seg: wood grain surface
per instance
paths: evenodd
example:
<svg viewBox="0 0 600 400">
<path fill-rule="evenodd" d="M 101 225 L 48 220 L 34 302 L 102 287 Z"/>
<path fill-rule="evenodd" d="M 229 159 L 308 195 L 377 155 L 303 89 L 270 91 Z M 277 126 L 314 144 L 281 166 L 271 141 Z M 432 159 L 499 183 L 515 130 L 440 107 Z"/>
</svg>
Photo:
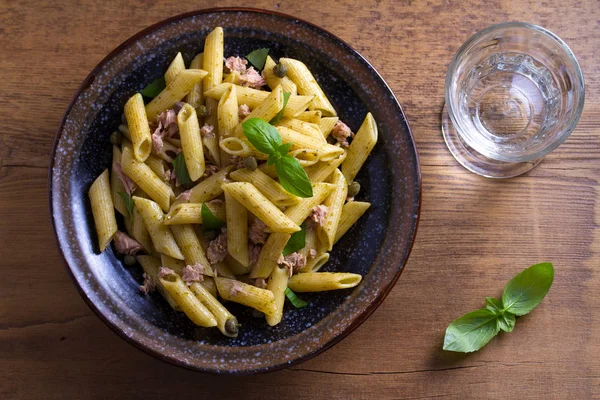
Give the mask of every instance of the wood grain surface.
<svg viewBox="0 0 600 400">
<path fill-rule="evenodd" d="M 0 1 L 0 103 L 3 107 L 0 150 L 0 399 L 128 398 L 303 399 L 455 399 L 600 399 L 600 248 L 598 180 L 600 176 L 600 4 L 597 0 L 489 1 L 468 0 L 424 1 L 257 1 L 252 3 L 196 1 L 192 2 L 98 1 L 85 0 L 53 2 Z M 55 131 L 71 96 L 89 71 L 111 50 L 139 30 L 171 15 L 213 6 L 250 5 L 291 14 L 325 27 L 359 50 L 382 73 L 403 106 L 417 141 L 423 172 L 423 206 L 416 244 L 405 271 L 386 301 L 359 329 L 326 353 L 288 370 L 248 377 L 209 376 L 173 367 L 153 358 L 127 344 L 102 323 L 83 302 L 68 277 L 52 237 L 47 202 L 47 168 Z M 473 175 L 458 165 L 447 151 L 439 129 L 445 73 L 454 52 L 470 35 L 491 24 L 511 20 L 527 21 L 549 28 L 567 42 L 580 61 L 586 81 L 586 102 L 581 121 L 571 137 L 529 174 L 513 179 L 496 182 Z M 505 283 L 519 270 L 543 260 L 555 263 L 556 279 L 547 299 L 531 314 L 519 319 L 514 333 L 500 333 L 484 350 L 466 356 L 441 351 L 445 327 L 453 319 L 482 305 L 486 296 L 499 296 Z"/>
</svg>

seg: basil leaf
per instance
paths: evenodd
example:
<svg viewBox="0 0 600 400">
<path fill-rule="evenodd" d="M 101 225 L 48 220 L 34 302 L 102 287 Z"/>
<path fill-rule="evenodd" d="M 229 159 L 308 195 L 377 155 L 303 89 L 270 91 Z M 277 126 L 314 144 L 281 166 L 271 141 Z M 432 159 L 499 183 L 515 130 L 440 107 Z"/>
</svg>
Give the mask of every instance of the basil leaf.
<svg viewBox="0 0 600 400">
<path fill-rule="evenodd" d="M 282 109 L 278 112 L 276 116 L 272 118 L 270 122 L 271 124 L 275 124 L 279 123 L 283 119 L 283 115 L 287 104 L 291 94 L 290 92 L 284 92 L 283 95 L 283 105 Z"/>
<path fill-rule="evenodd" d="M 488 309 L 481 309 L 469 313 L 453 321 L 448 327 L 445 335 L 443 349 L 448 351 L 463 352 L 470 352 L 477 351 L 490 341 L 499 331 L 499 327 L 497 321 L 497 317 L 494 312 Z"/>
<path fill-rule="evenodd" d="M 286 288 L 284 292 L 286 296 L 290 301 L 295 308 L 302 308 L 304 307 L 309 304 L 305 301 L 299 298 L 293 291 L 288 288 Z"/>
<path fill-rule="evenodd" d="M 266 57 L 268 56 L 269 52 L 269 48 L 261 48 L 256 50 L 255 50 L 248 54 L 245 58 L 259 71 L 263 69 L 266 61 Z"/>
<path fill-rule="evenodd" d="M 305 247 L 306 229 L 305 222 L 301 226 L 301 230 L 293 233 L 284 248 L 282 254 L 286 256 L 299 250 Z"/>
<path fill-rule="evenodd" d="M 153 98 L 157 96 L 166 86 L 166 83 L 164 77 L 161 77 L 148 84 L 141 92 L 142 95 L 149 98 Z"/>
<path fill-rule="evenodd" d="M 277 152 L 276 153 L 269 155 L 268 159 L 267 160 L 267 165 L 274 165 L 281 157 Z"/>
<path fill-rule="evenodd" d="M 287 155 L 289 151 L 293 144 L 294 143 L 291 142 L 283 144 L 277 148 L 276 153 L 283 157 Z"/>
<path fill-rule="evenodd" d="M 250 118 L 242 123 L 242 127 L 245 135 L 254 147 L 261 152 L 269 155 L 275 153 L 278 147 L 281 146 L 282 142 L 281 138 L 277 129 L 265 121 L 259 118 Z"/>
<path fill-rule="evenodd" d="M 502 297 L 503 309 L 515 315 L 519 316 L 527 314 L 537 306 L 547 294 L 552 284 L 554 275 L 553 265 L 550 263 L 541 263 L 532 266 L 526 269 L 514 277 L 505 287 Z"/>
<path fill-rule="evenodd" d="M 312 197 L 313 195 L 312 185 L 306 173 L 297 160 L 290 156 L 285 156 L 276 161 L 276 171 L 279 181 L 286 191 L 295 195 L 305 198 Z"/>
<path fill-rule="evenodd" d="M 119 191 L 121 192 L 118 192 L 119 195 L 123 200 L 127 209 L 128 209 L 130 216 L 133 217 L 133 211 L 134 203 L 132 197 L 132 196 L 125 192 Z"/>
<path fill-rule="evenodd" d="M 514 328 L 516 321 L 516 317 L 512 313 L 506 312 L 505 313 L 499 316 L 498 317 L 498 325 L 500 329 L 506 332 L 512 332 Z"/>
<path fill-rule="evenodd" d="M 487 297 L 486 300 L 486 309 L 490 310 L 490 311 L 494 312 L 495 315 L 500 315 L 502 314 L 503 306 L 501 301 L 495 298 Z"/>
<path fill-rule="evenodd" d="M 182 185 L 187 185 L 191 183 L 191 180 L 184 160 L 183 153 L 180 153 L 173 161 L 173 167 L 177 178 Z"/>
<path fill-rule="evenodd" d="M 218 229 L 223 226 L 225 222 L 219 218 L 203 203 L 201 209 L 202 224 L 204 230 L 214 230 Z"/>
</svg>

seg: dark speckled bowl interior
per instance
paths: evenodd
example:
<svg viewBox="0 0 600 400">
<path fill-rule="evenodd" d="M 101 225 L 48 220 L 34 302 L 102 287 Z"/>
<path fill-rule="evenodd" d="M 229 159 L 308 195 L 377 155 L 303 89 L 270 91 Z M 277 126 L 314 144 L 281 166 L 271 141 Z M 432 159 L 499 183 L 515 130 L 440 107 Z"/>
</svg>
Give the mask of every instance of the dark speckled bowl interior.
<svg viewBox="0 0 600 400">
<path fill-rule="evenodd" d="M 372 66 L 355 51 L 335 36 L 313 25 L 282 14 L 248 9 L 214 9 L 184 14 L 159 23 L 135 35 L 106 57 L 85 80 L 69 106 L 57 134 L 50 173 L 50 203 L 54 227 L 59 246 L 74 281 L 86 303 L 117 333 L 140 349 L 174 364 L 206 372 L 243 374 L 278 369 L 306 359 L 330 347 L 352 331 L 380 304 L 398 279 L 407 260 L 415 237 L 420 209 L 421 181 L 417 151 L 406 118 L 392 92 Z M 372 207 L 336 246 L 324 271 L 348 271 L 364 275 L 362 283 L 354 289 L 301 295 L 310 305 L 302 309 L 294 309 L 287 304 L 282 323 L 271 328 L 261 319 L 253 319 L 248 309 L 232 304 L 227 304 L 243 325 L 238 339 L 225 338 L 215 329 L 196 328 L 183 314 L 174 312 L 158 294 L 143 296 L 138 289 L 141 280 L 141 268 L 137 266 L 126 268 L 111 248 L 99 255 L 95 250 L 95 235 L 87 191 L 95 178 L 110 165 L 111 155 L 109 135 L 118 125 L 124 104 L 130 96 L 164 73 L 171 60 L 180 50 L 187 64 L 202 49 L 205 36 L 216 25 L 225 28 L 225 55 L 244 55 L 257 48 L 268 47 L 275 58 L 283 56 L 298 58 L 308 65 L 342 118 L 353 130 L 357 130 L 368 110 L 373 113 L 379 128 L 379 142 L 357 178 L 363 188 L 357 199 L 372 202 Z"/>
</svg>

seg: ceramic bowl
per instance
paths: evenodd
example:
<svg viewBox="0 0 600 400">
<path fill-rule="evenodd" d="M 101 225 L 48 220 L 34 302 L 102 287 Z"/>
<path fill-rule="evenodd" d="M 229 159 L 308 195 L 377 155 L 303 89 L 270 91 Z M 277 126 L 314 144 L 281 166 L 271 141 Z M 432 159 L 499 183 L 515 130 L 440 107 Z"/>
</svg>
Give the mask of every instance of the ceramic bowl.
<svg viewBox="0 0 600 400">
<path fill-rule="evenodd" d="M 420 210 L 421 180 L 417 151 L 405 116 L 393 93 L 375 69 L 358 53 L 334 35 L 310 23 L 278 13 L 251 9 L 211 9 L 183 14 L 158 23 L 133 36 L 108 55 L 86 78 L 68 106 L 55 140 L 49 179 L 51 214 L 58 245 L 81 296 L 104 322 L 127 341 L 150 354 L 177 365 L 205 372 L 246 374 L 283 368 L 311 357 L 334 345 L 363 322 L 384 299 L 400 276 L 414 242 Z M 164 73 L 172 58 L 180 51 L 187 63 L 202 50 L 205 36 L 217 25 L 225 29 L 225 55 L 244 55 L 257 48 L 268 47 L 275 59 L 282 56 L 298 58 L 308 65 L 343 120 L 356 131 L 368 111 L 372 112 L 379 128 L 379 141 L 356 180 L 363 186 L 357 200 L 372 202 L 372 207 L 335 247 L 323 271 L 347 271 L 364 275 L 362 283 L 353 289 L 301 295 L 310 305 L 297 310 L 287 304 L 282 323 L 270 328 L 263 319 L 253 318 L 249 309 L 233 304 L 227 304 L 243 325 L 237 339 L 225 338 L 218 330 L 195 327 L 183 314 L 174 312 L 158 294 L 142 295 L 137 287 L 143 280 L 140 266 L 127 267 L 111 248 L 99 255 L 96 250 L 93 221 L 87 192 L 92 182 L 111 162 L 110 133 L 118 127 L 124 104 L 130 96 Z"/>
</svg>

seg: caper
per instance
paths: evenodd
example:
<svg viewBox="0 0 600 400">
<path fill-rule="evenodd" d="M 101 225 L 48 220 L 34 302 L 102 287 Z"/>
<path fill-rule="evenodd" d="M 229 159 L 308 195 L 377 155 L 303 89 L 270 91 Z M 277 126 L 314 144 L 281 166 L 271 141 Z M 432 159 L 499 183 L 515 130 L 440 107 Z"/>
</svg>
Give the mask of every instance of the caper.
<svg viewBox="0 0 600 400">
<path fill-rule="evenodd" d="M 359 183 L 355 181 L 348 186 L 348 190 L 347 195 L 349 197 L 355 197 L 360 191 L 361 187 Z"/>
<path fill-rule="evenodd" d="M 274 68 L 273 66 L 273 71 L 274 75 L 280 78 L 284 78 L 286 76 L 288 69 L 288 67 L 280 63 L 277 63 Z"/>
<path fill-rule="evenodd" d="M 250 171 L 252 171 L 256 170 L 257 166 L 257 161 L 254 157 L 250 156 L 245 158 L 244 159 L 243 163 L 244 167 Z"/>
<path fill-rule="evenodd" d="M 125 265 L 130 266 L 135 265 L 136 263 L 136 259 L 135 257 L 130 255 L 126 255 L 124 258 L 124 261 Z"/>
<path fill-rule="evenodd" d="M 110 136 L 110 140 L 111 144 L 116 145 L 117 145 L 121 144 L 122 140 L 122 133 L 118 131 L 113 131 Z"/>
<path fill-rule="evenodd" d="M 241 326 L 234 317 L 229 319 L 228 319 L 225 324 L 225 331 L 229 334 L 233 336 L 237 336 L 238 332 L 238 328 Z"/>
<path fill-rule="evenodd" d="M 197 116 L 200 117 L 205 117 L 209 115 L 209 113 L 207 107 L 203 105 L 201 105 L 197 107 Z"/>
<path fill-rule="evenodd" d="M 218 235 L 217 231 L 215 230 L 209 229 L 211 230 L 205 230 L 204 233 L 205 237 L 209 240 L 211 241 L 215 239 Z"/>
</svg>

